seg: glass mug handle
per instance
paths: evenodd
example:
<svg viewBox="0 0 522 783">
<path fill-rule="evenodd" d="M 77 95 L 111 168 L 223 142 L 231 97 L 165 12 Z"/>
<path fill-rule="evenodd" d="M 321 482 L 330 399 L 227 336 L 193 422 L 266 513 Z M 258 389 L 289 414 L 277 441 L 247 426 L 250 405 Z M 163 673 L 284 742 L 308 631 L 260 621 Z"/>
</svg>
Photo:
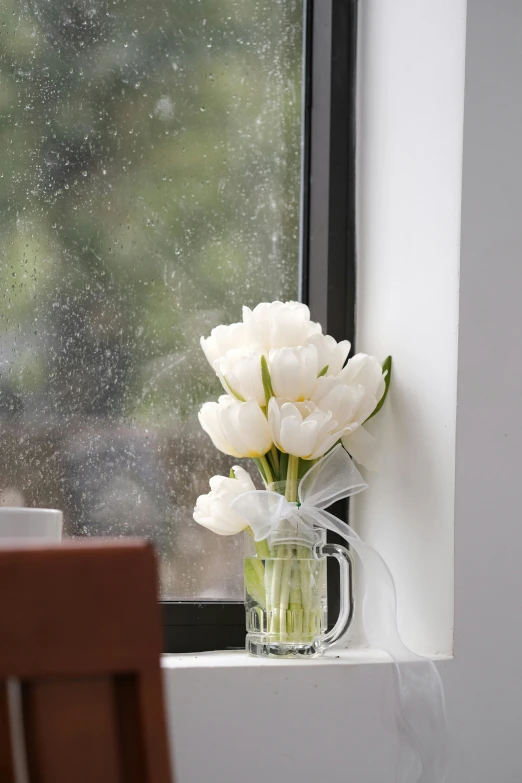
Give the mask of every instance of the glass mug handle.
<svg viewBox="0 0 522 783">
<path fill-rule="evenodd" d="M 314 558 L 319 559 L 326 557 L 335 557 L 339 563 L 340 579 L 340 611 L 337 621 L 331 630 L 317 639 L 314 646 L 322 650 L 328 648 L 341 638 L 348 629 L 352 621 L 354 609 L 353 568 L 353 560 L 351 554 L 344 546 L 328 543 L 319 543 L 314 546 L 313 552 Z"/>
</svg>

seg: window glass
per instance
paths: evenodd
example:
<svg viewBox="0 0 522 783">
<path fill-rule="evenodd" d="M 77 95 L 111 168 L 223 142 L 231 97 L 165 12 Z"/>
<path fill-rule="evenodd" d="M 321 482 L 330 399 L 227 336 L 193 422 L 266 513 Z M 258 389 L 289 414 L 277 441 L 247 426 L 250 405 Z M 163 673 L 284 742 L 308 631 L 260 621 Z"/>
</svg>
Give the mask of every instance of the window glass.
<svg viewBox="0 0 522 783">
<path fill-rule="evenodd" d="M 0 252 L 0 503 L 63 508 L 66 536 L 146 535 L 155 542 L 160 558 L 163 596 L 168 599 L 241 599 L 241 539 L 216 537 L 191 521 L 196 495 L 208 491 L 208 477 L 228 471 L 233 460 L 219 454 L 199 428 L 196 412 L 203 401 L 218 397 L 219 386 L 199 347 L 199 337 L 219 323 L 239 320 L 241 304 L 297 297 L 303 0 L 0 0 Z"/>
</svg>

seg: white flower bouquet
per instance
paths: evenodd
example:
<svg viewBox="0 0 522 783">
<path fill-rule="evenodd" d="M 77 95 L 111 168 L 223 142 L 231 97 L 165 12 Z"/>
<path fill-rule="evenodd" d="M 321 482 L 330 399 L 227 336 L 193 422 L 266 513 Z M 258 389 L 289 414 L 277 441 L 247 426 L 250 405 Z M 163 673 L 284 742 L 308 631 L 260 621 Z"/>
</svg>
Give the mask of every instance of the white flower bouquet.
<svg viewBox="0 0 522 783">
<path fill-rule="evenodd" d="M 323 334 L 321 326 L 311 320 L 308 306 L 295 302 L 261 303 L 253 309 L 243 307 L 243 322 L 215 327 L 208 338 L 201 338 L 201 347 L 226 392 L 215 402 L 205 402 L 199 413 L 200 424 L 218 450 L 236 458 L 252 458 L 266 488 L 283 494 L 288 502 L 298 505 L 298 484 L 317 462 L 340 444 L 357 462 L 371 468 L 374 439 L 363 425 L 382 408 L 389 387 L 391 368 L 390 356 L 382 364 L 373 356 L 358 354 L 347 360 L 351 344 Z M 320 611 L 311 605 L 310 591 L 305 583 L 302 560 L 308 556 L 301 546 L 274 549 L 268 538 L 256 542 L 256 557 L 247 559 L 245 572 L 247 595 L 254 596 L 274 638 L 300 640 L 316 632 L 314 615 Z M 195 521 L 221 535 L 232 535 L 249 529 L 249 523 L 233 506 L 239 495 L 255 490 L 254 482 L 243 468 L 234 465 L 228 477 L 215 476 L 210 479 L 210 492 L 198 498 L 194 512 Z M 296 561 L 287 565 L 287 580 L 277 565 L 268 562 L 273 556 Z"/>
</svg>

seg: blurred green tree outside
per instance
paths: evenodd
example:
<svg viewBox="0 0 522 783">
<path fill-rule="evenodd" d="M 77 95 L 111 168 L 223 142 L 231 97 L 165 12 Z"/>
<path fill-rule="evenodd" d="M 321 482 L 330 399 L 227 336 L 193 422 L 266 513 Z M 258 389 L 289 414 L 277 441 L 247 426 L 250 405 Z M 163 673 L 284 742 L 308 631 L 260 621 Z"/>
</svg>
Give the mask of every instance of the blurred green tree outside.
<svg viewBox="0 0 522 783">
<path fill-rule="evenodd" d="M 164 596 L 177 598 L 240 597 L 240 541 L 220 540 L 197 529 L 190 516 L 197 495 L 208 490 L 208 477 L 231 466 L 199 431 L 196 414 L 202 402 L 220 394 L 218 383 L 199 348 L 199 338 L 216 325 L 240 319 L 241 305 L 297 297 L 298 279 L 303 5 L 295 0 L 0 0 L 0 492 L 18 491 L 26 504 L 63 507 L 68 535 L 147 535 L 155 542 L 161 561 Z"/>
</svg>

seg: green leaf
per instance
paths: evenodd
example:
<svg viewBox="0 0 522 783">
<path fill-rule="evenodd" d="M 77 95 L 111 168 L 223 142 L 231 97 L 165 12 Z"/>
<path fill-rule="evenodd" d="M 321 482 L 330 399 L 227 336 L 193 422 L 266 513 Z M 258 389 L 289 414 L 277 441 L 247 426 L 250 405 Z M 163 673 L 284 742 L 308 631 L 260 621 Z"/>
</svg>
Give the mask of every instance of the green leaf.
<svg viewBox="0 0 522 783">
<path fill-rule="evenodd" d="M 270 557 L 270 551 L 268 543 L 268 539 L 265 539 L 255 543 L 256 552 L 258 556 L 258 558 L 263 559 Z"/>
<path fill-rule="evenodd" d="M 244 575 L 246 591 L 260 607 L 264 608 L 266 603 L 266 598 L 264 586 L 264 567 L 262 561 L 257 561 L 253 558 L 246 558 L 244 561 Z"/>
<path fill-rule="evenodd" d="M 229 474 L 229 478 L 234 479 L 236 479 L 235 472 L 234 474 L 233 468 L 231 468 Z"/>
<path fill-rule="evenodd" d="M 385 389 L 382 397 L 378 403 L 376 407 L 370 416 L 366 419 L 364 423 L 365 423 L 374 417 L 381 409 L 385 401 L 388 394 L 391 379 L 392 363 L 392 357 L 388 356 L 384 361 L 382 365 L 383 371 L 385 378 Z"/>
<path fill-rule="evenodd" d="M 280 477 L 286 477 L 287 473 L 288 465 L 288 459 L 289 455 L 285 452 L 281 452 L 280 457 L 280 469 L 279 473 Z"/>
<path fill-rule="evenodd" d="M 326 365 L 319 373 L 317 377 L 319 378 L 323 376 L 327 373 L 329 366 L 330 365 Z"/>
<path fill-rule="evenodd" d="M 246 402 L 245 398 L 244 398 L 237 392 L 235 390 L 231 385 L 226 377 L 227 376 L 223 376 L 226 383 L 231 393 L 238 401 L 242 402 Z"/>
<path fill-rule="evenodd" d="M 298 481 L 300 481 L 316 462 L 318 460 L 310 460 L 300 459 L 298 469 Z"/>
<path fill-rule="evenodd" d="M 270 374 L 267 362 L 264 354 L 261 358 L 261 367 L 262 379 L 265 395 L 267 406 L 270 398 L 274 396 L 272 387 Z"/>
</svg>

